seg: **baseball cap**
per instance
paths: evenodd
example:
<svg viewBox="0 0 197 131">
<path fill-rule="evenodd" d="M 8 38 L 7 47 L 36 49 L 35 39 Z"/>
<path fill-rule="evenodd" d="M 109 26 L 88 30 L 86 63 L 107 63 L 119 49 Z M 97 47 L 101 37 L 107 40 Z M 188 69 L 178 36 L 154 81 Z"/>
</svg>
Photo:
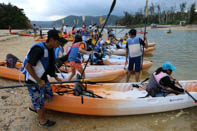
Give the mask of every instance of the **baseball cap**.
<svg viewBox="0 0 197 131">
<path fill-rule="evenodd" d="M 169 62 L 166 62 L 162 64 L 162 69 L 165 70 L 170 70 L 175 71 L 176 69 L 176 68 L 173 64 Z"/>
<path fill-rule="evenodd" d="M 48 34 L 48 39 L 52 38 L 59 41 L 59 42 L 63 43 L 67 43 L 67 40 L 63 38 L 63 37 L 60 31 L 56 30 L 50 30 L 46 33 Z"/>
<path fill-rule="evenodd" d="M 132 35 L 136 35 L 136 29 L 131 29 L 128 33 Z"/>
</svg>

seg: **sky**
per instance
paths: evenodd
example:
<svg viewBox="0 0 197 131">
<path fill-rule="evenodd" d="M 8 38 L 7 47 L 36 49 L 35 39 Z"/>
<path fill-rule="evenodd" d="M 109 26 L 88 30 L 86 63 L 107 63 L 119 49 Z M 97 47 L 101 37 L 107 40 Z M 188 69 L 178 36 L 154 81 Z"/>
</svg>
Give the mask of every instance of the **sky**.
<svg viewBox="0 0 197 131">
<path fill-rule="evenodd" d="M 26 15 L 30 20 L 43 21 L 47 21 L 60 19 L 70 15 L 75 15 L 79 16 L 83 15 L 90 16 L 96 16 L 107 15 L 109 11 L 111 4 L 113 0 L 0 0 L 0 3 L 4 3 L 6 4 L 10 3 L 20 8 L 23 8 Z M 115 7 L 112 13 L 114 15 L 122 16 L 124 11 L 126 11 L 130 13 L 133 13 L 145 7 L 145 1 L 147 0 L 117 0 Z M 183 2 L 187 2 L 187 8 L 189 8 L 190 4 L 195 2 L 197 8 L 197 0 L 149 0 L 149 7 L 152 3 L 161 5 L 161 9 L 168 9 L 172 6 L 176 6 L 177 10 L 179 10 L 179 4 Z"/>
</svg>

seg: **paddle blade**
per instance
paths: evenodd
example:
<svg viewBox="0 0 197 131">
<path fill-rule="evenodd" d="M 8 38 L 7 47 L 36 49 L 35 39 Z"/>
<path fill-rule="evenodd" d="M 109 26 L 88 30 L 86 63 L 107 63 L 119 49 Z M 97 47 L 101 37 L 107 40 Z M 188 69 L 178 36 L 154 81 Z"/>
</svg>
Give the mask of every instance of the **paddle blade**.
<svg viewBox="0 0 197 131">
<path fill-rule="evenodd" d="M 146 0 L 145 13 L 145 17 L 149 16 L 148 15 L 148 0 Z"/>
<path fill-rule="evenodd" d="M 110 14 L 115 6 L 116 2 L 116 0 L 114 0 L 110 9 Z"/>
</svg>

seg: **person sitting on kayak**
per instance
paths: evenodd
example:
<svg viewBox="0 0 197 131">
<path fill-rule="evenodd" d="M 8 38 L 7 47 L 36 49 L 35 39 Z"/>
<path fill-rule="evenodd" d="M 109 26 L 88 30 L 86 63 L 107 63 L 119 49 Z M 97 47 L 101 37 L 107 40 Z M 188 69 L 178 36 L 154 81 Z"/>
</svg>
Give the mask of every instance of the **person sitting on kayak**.
<svg viewBox="0 0 197 131">
<path fill-rule="evenodd" d="M 151 76 L 149 80 L 149 82 L 146 89 L 147 93 L 153 97 L 157 97 L 164 96 L 164 97 L 171 93 L 179 94 L 184 92 L 184 90 L 180 88 L 177 87 L 176 84 L 179 81 L 177 81 L 171 77 L 172 71 L 175 71 L 176 69 L 176 67 L 172 64 L 170 62 L 166 62 L 162 64 L 162 67 L 158 68 Z"/>
<path fill-rule="evenodd" d="M 82 44 L 82 36 L 78 34 L 78 35 L 75 36 L 75 41 L 74 41 L 72 46 L 69 52 L 69 54 L 68 61 L 69 61 L 72 72 L 73 73 L 69 76 L 68 80 L 71 80 L 75 74 L 77 69 L 81 74 L 83 70 L 81 63 L 81 53 L 91 54 L 92 52 L 93 51 L 88 51 L 84 50 L 85 46 L 83 42 Z M 83 78 L 85 78 L 85 72 L 83 75 Z"/>
<path fill-rule="evenodd" d="M 105 57 L 106 53 L 104 44 L 105 44 L 105 41 L 101 38 L 95 46 L 93 53 L 91 56 L 91 64 L 98 65 L 103 65 L 103 61 L 102 58 Z"/>
</svg>

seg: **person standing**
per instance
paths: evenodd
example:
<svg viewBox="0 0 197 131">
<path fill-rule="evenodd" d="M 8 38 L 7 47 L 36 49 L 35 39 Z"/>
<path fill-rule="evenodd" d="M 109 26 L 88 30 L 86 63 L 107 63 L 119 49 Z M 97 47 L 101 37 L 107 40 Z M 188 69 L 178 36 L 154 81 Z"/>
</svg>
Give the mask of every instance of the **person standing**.
<svg viewBox="0 0 197 131">
<path fill-rule="evenodd" d="M 71 80 L 74 76 L 76 74 L 76 70 L 78 70 L 82 75 L 83 68 L 81 64 L 81 53 L 91 54 L 93 52 L 91 51 L 87 51 L 85 50 L 85 46 L 83 42 L 82 44 L 82 36 L 78 34 L 75 37 L 75 41 L 74 41 L 72 46 L 69 52 L 69 54 L 68 61 L 69 61 L 72 72 L 73 73 L 69 76 L 68 80 Z M 85 78 L 85 72 L 83 75 L 83 78 Z"/>
<path fill-rule="evenodd" d="M 39 29 L 40 33 L 40 37 L 42 40 L 43 36 L 42 31 L 42 27 L 40 25 Z"/>
<path fill-rule="evenodd" d="M 8 30 L 9 28 L 9 33 L 11 34 L 12 27 L 9 25 Z"/>
<path fill-rule="evenodd" d="M 25 75 L 26 80 L 24 81 L 28 84 L 35 85 L 33 86 L 28 86 L 28 89 L 32 103 L 32 106 L 28 108 L 30 110 L 37 113 L 38 114 L 39 122 L 40 125 L 45 127 L 49 127 L 55 125 L 56 122 L 49 120 L 46 119 L 45 114 L 45 108 L 44 110 L 45 101 L 47 100 L 51 101 L 53 98 L 53 93 L 47 77 L 47 75 L 51 75 L 50 76 L 55 78 L 57 81 L 61 81 L 61 79 L 59 79 L 55 73 L 55 56 L 54 49 L 58 47 L 62 41 L 63 39 L 60 32 L 56 30 L 52 30 L 48 31 L 48 38 L 46 42 L 40 42 L 32 46 L 26 56 L 24 60 L 22 71 Z"/>
<path fill-rule="evenodd" d="M 136 29 L 131 29 L 129 32 L 129 38 L 127 39 L 126 50 L 126 59 L 125 64 L 126 66 L 128 64 L 128 69 L 127 75 L 126 82 L 129 82 L 130 77 L 132 72 L 135 66 L 135 78 L 137 83 L 139 80 L 140 71 L 142 66 L 140 65 L 144 63 L 141 63 L 141 59 L 143 54 L 143 46 L 145 46 L 145 48 L 148 48 L 148 42 L 146 38 L 145 37 L 145 42 L 140 38 L 136 36 Z M 128 59 L 129 59 L 129 65 L 128 63 Z"/>
<path fill-rule="evenodd" d="M 37 33 L 37 31 L 36 24 L 33 24 L 33 29 L 34 37 L 36 37 Z"/>
</svg>

